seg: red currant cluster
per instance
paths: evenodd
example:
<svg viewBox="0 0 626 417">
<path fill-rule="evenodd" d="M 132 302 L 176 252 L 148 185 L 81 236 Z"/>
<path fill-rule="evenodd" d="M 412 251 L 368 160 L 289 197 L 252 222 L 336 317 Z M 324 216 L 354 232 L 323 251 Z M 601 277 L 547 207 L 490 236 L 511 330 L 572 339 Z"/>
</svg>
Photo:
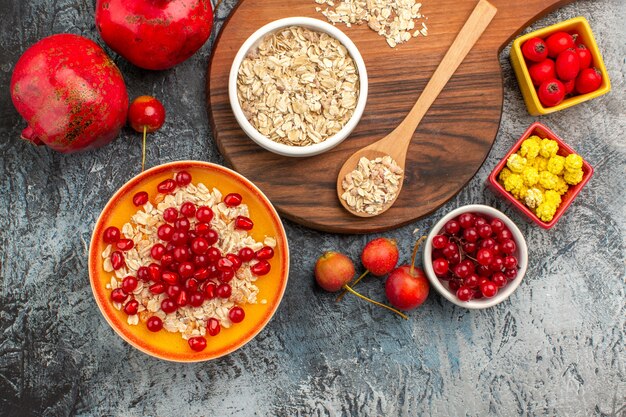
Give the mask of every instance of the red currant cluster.
<svg viewBox="0 0 626 417">
<path fill-rule="evenodd" d="M 511 232 L 500 219 L 494 218 L 489 220 L 477 214 L 464 213 L 446 223 L 441 233 L 433 237 L 432 267 L 439 280 L 447 281 L 450 291 L 455 292 L 458 299 L 462 301 L 467 301 L 484 297 L 489 298 L 495 296 L 500 288 L 516 278 L 518 261 L 514 254 L 517 247 Z"/>
<path fill-rule="evenodd" d="M 211 225 L 214 214 L 210 207 L 197 205 L 186 201 L 179 208 L 171 207 L 163 211 L 164 223 L 157 228 L 157 235 L 160 241 L 151 247 L 150 254 L 152 261 L 149 265 L 139 267 L 135 276 L 126 276 L 110 296 L 112 301 L 123 304 L 123 311 L 128 315 L 138 314 L 139 302 L 133 295 L 140 279 L 148 285 L 150 294 L 157 295 L 165 293 L 167 297 L 161 301 L 161 310 L 167 314 L 173 313 L 180 308 L 187 306 L 200 307 L 204 302 L 215 298 L 228 299 L 232 291 L 230 283 L 237 271 L 248 262 L 256 260 L 249 268 L 253 275 L 262 276 L 270 272 L 271 266 L 268 260 L 274 256 L 274 251 L 269 245 L 255 251 L 245 246 L 236 253 L 223 254 L 215 245 L 221 236 Z M 118 270 L 126 265 L 124 253 L 134 247 L 134 240 L 121 238 L 120 230 L 113 225 L 104 230 L 103 240 L 115 248 L 110 257 L 113 269 Z M 173 193 L 177 186 L 185 186 L 191 182 L 191 177 L 186 171 L 177 173 L 176 180 L 170 178 L 160 183 L 156 189 L 161 193 Z M 240 306 L 233 306 L 228 313 L 232 323 L 239 323 L 245 318 L 245 312 Z M 248 230 L 253 229 L 253 221 L 247 217 L 239 216 L 235 219 L 235 229 Z M 150 316 L 146 322 L 147 328 L 154 332 L 160 331 L 164 325 L 158 316 Z M 223 202 L 230 207 L 240 206 L 242 199 L 241 194 L 231 193 L 224 197 Z M 206 346 L 206 339 L 200 336 L 189 339 L 190 348 L 201 352 Z M 218 319 L 209 318 L 207 322 L 207 333 L 213 337 L 221 331 Z M 148 202 L 148 192 L 141 191 L 133 196 L 133 202 L 137 207 Z"/>
</svg>

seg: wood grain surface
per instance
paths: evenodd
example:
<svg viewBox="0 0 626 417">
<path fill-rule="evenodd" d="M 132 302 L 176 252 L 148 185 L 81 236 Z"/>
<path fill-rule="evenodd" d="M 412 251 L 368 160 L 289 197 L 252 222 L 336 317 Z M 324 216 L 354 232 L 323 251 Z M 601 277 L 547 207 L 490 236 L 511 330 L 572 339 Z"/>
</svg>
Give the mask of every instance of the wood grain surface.
<svg viewBox="0 0 626 417">
<path fill-rule="evenodd" d="M 292 220 L 314 229 L 345 233 L 361 233 L 386 230 L 408 223 L 433 211 L 454 196 L 473 176 L 486 158 L 498 130 L 502 108 L 502 79 L 497 53 L 509 40 L 533 19 L 568 1 L 544 0 L 494 0 L 498 13 L 424 118 L 414 135 L 408 151 L 405 180 L 402 192 L 394 206 L 382 215 L 371 218 L 359 218 L 349 213 L 341 206 L 336 194 L 335 183 L 340 167 L 353 152 L 381 138 L 393 130 L 407 114 L 476 4 L 476 0 L 443 0 L 425 5 L 423 11 L 428 18 L 429 37 L 418 37 L 393 49 L 387 46 L 385 40 L 364 25 L 350 27 L 339 26 L 357 45 L 365 61 L 369 78 L 369 94 L 366 109 L 359 124 L 350 137 L 337 147 L 324 154 L 308 158 L 292 158 L 276 155 L 264 150 L 248 139 L 235 120 L 228 101 L 227 80 L 232 61 L 241 44 L 257 29 L 270 21 L 291 16 L 325 17 L 315 11 L 315 3 L 311 0 L 242 0 L 226 22 L 214 46 L 207 79 L 209 116 L 215 139 L 227 162 L 238 171 L 256 183 L 268 196 L 282 214 Z"/>
</svg>

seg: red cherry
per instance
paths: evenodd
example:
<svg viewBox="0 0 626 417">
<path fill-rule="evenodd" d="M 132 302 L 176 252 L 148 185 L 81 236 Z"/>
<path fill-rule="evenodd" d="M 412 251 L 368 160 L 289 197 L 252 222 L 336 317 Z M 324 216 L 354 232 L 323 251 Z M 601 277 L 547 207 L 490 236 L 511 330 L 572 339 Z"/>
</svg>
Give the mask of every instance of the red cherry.
<svg viewBox="0 0 626 417">
<path fill-rule="evenodd" d="M 245 316 L 245 312 L 244 311 L 241 307 L 237 306 L 234 307 L 229 310 L 229 316 L 230 320 L 234 323 L 239 323 L 244 320 Z"/>
<path fill-rule="evenodd" d="M 436 235 L 435 237 L 434 235 L 432 242 L 432 246 L 437 249 L 442 249 L 447 245 L 449 241 L 447 236 L 443 235 Z"/>
<path fill-rule="evenodd" d="M 183 203 L 180 209 L 180 213 L 184 216 L 188 218 L 192 218 L 194 217 L 196 212 L 196 205 L 190 202 L 186 202 L 184 203 Z"/>
<path fill-rule="evenodd" d="M 129 123 L 134 130 L 143 134 L 144 127 L 149 134 L 161 128 L 165 120 L 165 109 L 160 101 L 151 96 L 144 95 L 134 99 L 130 105 L 128 113 L 128 119 Z"/>
<path fill-rule="evenodd" d="M 197 352 L 199 352 L 205 349 L 207 345 L 206 339 L 205 338 L 201 336 L 196 336 L 198 337 L 193 337 L 189 339 L 188 338 L 188 343 L 191 349 Z"/>
<path fill-rule="evenodd" d="M 177 310 L 177 305 L 172 299 L 169 298 L 165 299 L 161 302 L 161 310 L 167 314 L 169 314 Z"/>
<path fill-rule="evenodd" d="M 133 204 L 136 206 L 142 206 L 148 202 L 149 198 L 149 197 L 148 193 L 144 191 L 140 191 L 133 196 Z"/>
<path fill-rule="evenodd" d="M 255 257 L 260 260 L 265 260 L 273 258 L 274 254 L 274 249 L 268 246 L 264 246 L 256 252 Z"/>
<path fill-rule="evenodd" d="M 439 276 L 444 275 L 448 272 L 449 264 L 447 260 L 442 258 L 439 258 L 434 260 L 432 266 L 435 273 Z"/>
<path fill-rule="evenodd" d="M 178 218 L 178 211 L 177 209 L 173 207 L 168 207 L 170 208 L 165 209 L 163 213 L 164 220 L 167 222 L 172 223 Z"/>
<path fill-rule="evenodd" d="M 461 260 L 460 255 L 457 251 L 456 253 L 452 254 L 448 259 L 450 265 L 454 265 L 458 264 Z"/>
<path fill-rule="evenodd" d="M 121 289 L 123 288 L 117 288 L 112 291 L 110 296 L 112 301 L 116 302 L 121 303 L 125 301 L 128 295 Z"/>
<path fill-rule="evenodd" d="M 471 227 L 466 229 L 463 232 L 463 237 L 467 242 L 474 243 L 478 241 L 479 237 L 479 235 L 475 227 Z"/>
<path fill-rule="evenodd" d="M 202 206 L 197 208 L 196 213 L 195 215 L 197 220 L 200 222 L 210 223 L 214 216 L 214 214 L 210 207 Z"/>
<path fill-rule="evenodd" d="M 250 218 L 243 216 L 238 216 L 235 220 L 235 227 L 236 229 L 247 230 L 251 230 L 253 227 L 253 222 Z"/>
<path fill-rule="evenodd" d="M 232 289 L 230 285 L 226 283 L 222 283 L 216 288 L 215 292 L 215 296 L 219 297 L 220 298 L 227 298 L 231 297 Z M 208 295 L 207 293 L 207 298 L 209 298 Z M 207 285 L 208 289 L 209 285 Z"/>
<path fill-rule="evenodd" d="M 132 292 L 137 288 L 138 282 L 136 278 L 132 276 L 127 276 L 122 280 L 121 287 L 124 292 L 128 294 Z"/>
<path fill-rule="evenodd" d="M 462 301 L 466 302 L 471 300 L 474 293 L 474 292 L 470 287 L 463 285 L 456 290 L 456 295 L 459 300 Z"/>
<path fill-rule="evenodd" d="M 488 249 L 482 248 L 484 249 L 480 249 L 477 253 L 476 259 L 479 264 L 484 265 L 489 265 L 491 262 L 494 256 L 493 252 L 489 249 Z"/>
<path fill-rule="evenodd" d="M 159 317 L 155 316 L 151 316 L 147 321 L 146 325 L 147 325 L 148 330 L 153 332 L 157 332 L 161 330 L 163 326 L 162 320 Z"/>
<path fill-rule="evenodd" d="M 491 281 L 487 281 L 480 284 L 480 291 L 485 298 L 490 298 L 496 295 L 498 291 L 498 290 L 497 286 Z"/>
<path fill-rule="evenodd" d="M 247 262 L 251 260 L 255 257 L 255 253 L 252 249 L 248 247 L 243 247 L 245 248 L 240 249 L 238 253 L 238 254 L 240 258 L 243 262 Z"/>
<path fill-rule="evenodd" d="M 137 314 L 139 305 L 139 304 L 138 300 L 133 299 L 129 301 L 128 301 L 124 307 L 123 310 L 128 316 Z"/>
<path fill-rule="evenodd" d="M 175 178 L 178 185 L 179 186 L 185 186 L 191 183 L 192 179 L 192 176 L 186 171 L 181 171 L 176 174 Z"/>
<path fill-rule="evenodd" d="M 115 251 L 111 253 L 110 258 L 112 266 L 114 270 L 118 270 L 126 265 L 124 257 L 121 251 Z"/>
<path fill-rule="evenodd" d="M 471 255 L 472 255 L 476 252 L 477 248 L 478 248 L 476 243 L 472 242 L 466 242 L 462 244 L 462 248 L 465 253 Z"/>
<path fill-rule="evenodd" d="M 211 336 L 215 336 L 220 332 L 221 328 L 219 321 L 215 318 L 211 318 L 208 320 L 207 327 L 207 333 Z"/>
<path fill-rule="evenodd" d="M 484 239 L 490 237 L 493 233 L 492 227 L 488 224 L 486 224 L 479 226 L 477 230 L 479 236 Z"/>
<path fill-rule="evenodd" d="M 123 251 L 127 251 L 133 248 L 134 246 L 134 241 L 130 239 L 120 239 L 115 244 L 118 249 Z"/>
<path fill-rule="evenodd" d="M 476 215 L 474 221 L 474 227 L 478 228 L 483 225 L 487 223 L 486 219 L 480 216 Z"/>
<path fill-rule="evenodd" d="M 120 238 L 120 231 L 117 227 L 113 226 L 110 226 L 105 229 L 103 233 L 103 239 L 105 243 L 112 244 L 117 242 Z"/>
<path fill-rule="evenodd" d="M 176 186 L 176 182 L 172 179 L 166 179 L 157 185 L 157 190 L 159 193 L 166 194 L 172 193 L 175 190 Z"/>
<path fill-rule="evenodd" d="M 226 205 L 230 207 L 235 207 L 240 205 L 242 201 L 242 197 L 240 194 L 236 193 L 231 193 L 227 195 L 226 195 L 223 200 Z"/>
<path fill-rule="evenodd" d="M 517 269 L 515 268 L 511 268 L 513 269 L 505 269 L 504 272 L 505 275 L 509 281 L 510 281 L 516 278 L 518 273 Z"/>
<path fill-rule="evenodd" d="M 494 256 L 491 261 L 489 265 L 489 267 L 492 271 L 497 272 L 502 270 L 504 265 L 504 261 L 502 257 L 498 256 Z"/>
<path fill-rule="evenodd" d="M 504 268 L 509 269 L 515 268 L 517 265 L 517 259 L 513 256 L 506 256 L 504 259 Z"/>
<path fill-rule="evenodd" d="M 477 288 L 479 284 L 479 276 L 474 273 L 472 273 L 465 277 L 463 281 L 463 285 L 468 287 L 471 288 Z"/>
<path fill-rule="evenodd" d="M 499 219 L 495 218 L 491 220 L 490 224 L 492 228 L 492 231 L 496 233 L 496 234 L 502 231 L 505 227 L 505 225 L 503 221 Z"/>
<path fill-rule="evenodd" d="M 497 272 L 492 275 L 491 280 L 496 287 L 501 288 L 505 286 L 508 281 L 504 273 L 500 272 Z"/>
<path fill-rule="evenodd" d="M 460 223 L 456 220 L 454 219 L 449 221 L 445 224 L 444 229 L 448 234 L 452 235 L 456 235 L 460 231 L 461 227 Z"/>
<path fill-rule="evenodd" d="M 500 246 L 502 252 L 508 255 L 510 255 L 515 252 L 516 248 L 516 244 L 515 243 L 512 239 L 510 239 L 502 241 Z"/>
<path fill-rule="evenodd" d="M 448 286 L 450 290 L 450 291 L 455 292 L 462 286 L 462 281 L 457 279 L 453 279 L 448 282 Z"/>
</svg>

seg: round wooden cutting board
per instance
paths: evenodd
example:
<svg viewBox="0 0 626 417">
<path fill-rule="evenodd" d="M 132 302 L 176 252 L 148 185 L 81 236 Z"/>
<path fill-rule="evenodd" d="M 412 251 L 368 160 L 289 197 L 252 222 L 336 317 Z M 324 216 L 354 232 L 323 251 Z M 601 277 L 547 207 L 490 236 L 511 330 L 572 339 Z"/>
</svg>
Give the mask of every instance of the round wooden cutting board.
<svg viewBox="0 0 626 417">
<path fill-rule="evenodd" d="M 492 0 L 499 12 L 423 119 L 414 136 L 407 155 L 405 184 L 394 206 L 382 215 L 370 218 L 359 218 L 348 213 L 339 203 L 335 185 L 338 172 L 343 163 L 354 151 L 381 138 L 394 129 L 405 117 L 476 4 L 477 0 L 423 0 L 422 13 L 427 16 L 428 36 L 415 38 L 393 49 L 387 46 L 385 39 L 372 31 L 365 25 L 347 27 L 341 24 L 336 25 L 353 40 L 363 56 L 369 76 L 369 95 L 362 119 L 349 138 L 337 147 L 321 155 L 307 158 L 292 158 L 276 155 L 264 150 L 249 139 L 239 127 L 231 110 L 228 98 L 228 76 L 233 59 L 243 42 L 256 30 L 270 21 L 291 16 L 307 16 L 326 20 L 315 8 L 317 4 L 312 0 L 241 0 L 224 25 L 214 46 L 207 79 L 208 110 L 214 137 L 227 162 L 236 170 L 254 182 L 270 199 L 283 216 L 311 228 L 339 233 L 363 233 L 380 231 L 400 226 L 430 213 L 454 196 L 475 174 L 485 159 L 497 134 L 502 110 L 502 77 L 498 59 L 499 52 L 513 37 L 533 20 L 572 0 Z"/>
</svg>

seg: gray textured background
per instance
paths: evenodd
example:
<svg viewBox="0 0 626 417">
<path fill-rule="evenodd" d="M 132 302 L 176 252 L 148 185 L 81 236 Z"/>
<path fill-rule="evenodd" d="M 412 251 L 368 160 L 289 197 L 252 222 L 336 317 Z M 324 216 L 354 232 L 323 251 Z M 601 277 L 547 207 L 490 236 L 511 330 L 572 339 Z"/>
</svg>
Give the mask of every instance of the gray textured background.
<svg viewBox="0 0 626 417">
<path fill-rule="evenodd" d="M 474 179 L 454 199 L 428 218 L 386 234 L 399 240 L 404 261 L 408 258 L 414 227 L 426 230 L 444 213 L 466 203 L 484 203 L 501 209 L 519 224 L 529 244 L 530 267 L 523 283 L 507 302 L 485 311 L 470 311 L 456 307 L 435 294 L 406 322 L 348 297 L 340 306 L 315 287 L 311 267 L 322 249 L 344 248 L 356 262 L 361 246 L 374 236 L 342 236 L 316 232 L 286 221 L 292 252 L 292 270 L 285 297 L 274 319 L 256 339 L 230 356 L 208 363 L 184 365 L 158 361 L 130 347 L 112 332 L 98 311 L 90 291 L 87 270 L 87 243 L 99 212 L 115 190 L 140 169 L 140 139 L 128 129 L 111 146 L 85 154 L 66 156 L 18 140 L 24 125 L 11 105 L 8 86 L 13 66 L 22 51 L 41 37 L 60 32 L 79 33 L 100 42 L 93 23 L 93 0 L 0 0 L 2 20 L 0 47 L 0 415 L 127 415 L 410 415 L 421 414 L 467 416 L 502 415 L 625 416 L 626 378 L 624 366 L 625 294 L 625 256 L 626 124 L 624 80 L 626 65 L 626 4 L 624 0 L 578 1 L 533 24 L 533 29 L 581 14 L 589 19 L 611 75 L 613 91 L 605 97 L 541 119 L 595 166 L 595 175 L 554 230 L 546 231 L 524 221 L 520 215 L 484 187 L 486 176 L 509 147 L 534 119 L 527 114 L 505 50 L 501 57 L 505 84 L 504 112 L 498 137 L 490 155 Z M 132 97 L 149 93 L 161 99 L 169 111 L 165 128 L 150 138 L 148 165 L 181 159 L 223 162 L 211 137 L 205 110 L 204 80 L 211 42 L 190 60 L 166 72 L 144 72 L 116 56 Z M 360 288 L 374 298 L 384 299 L 383 286 L 371 279 Z M 235 2 L 228 0 L 217 10 L 217 30 Z"/>
</svg>

